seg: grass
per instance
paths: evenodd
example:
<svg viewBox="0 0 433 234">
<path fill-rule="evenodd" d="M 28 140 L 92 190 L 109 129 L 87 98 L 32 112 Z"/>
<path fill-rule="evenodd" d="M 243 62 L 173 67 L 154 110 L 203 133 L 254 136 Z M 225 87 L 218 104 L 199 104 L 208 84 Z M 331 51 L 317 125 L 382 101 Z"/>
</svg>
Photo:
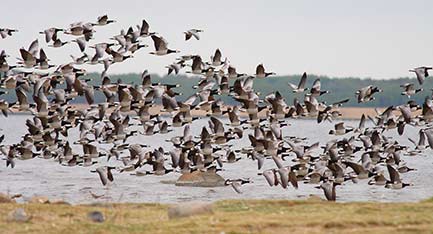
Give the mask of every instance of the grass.
<svg viewBox="0 0 433 234">
<path fill-rule="evenodd" d="M 293 201 L 271 200 L 231 200 L 215 202 L 213 214 L 200 215 L 169 220 L 167 213 L 168 205 L 160 204 L 111 204 L 95 206 L 87 205 L 78 205 L 74 206 L 47 204 L 0 204 L 0 233 L 60 233 L 64 234 L 71 233 L 209 233 L 317 233 L 325 232 L 330 233 L 416 233 L 433 231 L 433 199 L 425 201 L 416 203 L 334 203 L 322 201 Z M 8 222 L 8 213 L 21 206 L 32 218 L 28 223 Z M 107 220 L 103 223 L 93 223 L 87 217 L 87 213 L 96 210 L 103 212 Z"/>
</svg>

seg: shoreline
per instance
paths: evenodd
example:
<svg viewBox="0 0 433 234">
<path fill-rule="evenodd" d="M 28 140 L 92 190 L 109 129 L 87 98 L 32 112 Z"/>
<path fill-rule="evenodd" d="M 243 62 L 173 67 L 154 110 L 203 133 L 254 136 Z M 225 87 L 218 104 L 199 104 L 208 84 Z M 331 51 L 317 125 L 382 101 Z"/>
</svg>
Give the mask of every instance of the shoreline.
<svg viewBox="0 0 433 234">
<path fill-rule="evenodd" d="M 362 114 L 368 115 L 374 117 L 376 114 L 375 108 L 380 112 L 386 109 L 385 107 L 342 107 L 338 108 L 341 112 L 342 116 L 337 119 L 344 120 L 360 120 Z M 149 113 L 153 115 L 158 114 L 165 116 L 171 116 L 168 112 L 161 112 L 162 106 L 160 105 L 154 105 L 149 109 Z M 207 117 L 207 112 L 200 110 L 191 110 L 191 115 L 194 117 Z M 86 109 L 90 107 L 88 104 L 71 104 L 73 109 L 82 110 Z M 9 115 L 30 115 L 30 112 L 14 112 Z M 267 114 L 263 111 L 258 114 L 259 118 L 265 118 Z M 239 117 L 245 118 L 249 116 L 241 112 Z M 314 117 L 304 117 L 300 119 L 317 119 Z M 228 106 L 226 106 L 221 109 L 225 111 Z M 127 114 L 135 114 L 134 110 Z M 223 116 L 227 118 L 227 115 Z"/>
<path fill-rule="evenodd" d="M 5 233 L 140 233 L 286 233 L 316 233 L 320 232 L 345 233 L 353 232 L 360 233 L 372 232 L 377 233 L 385 233 L 396 232 L 403 233 L 412 232 L 419 233 L 430 232 L 433 228 L 433 200 L 429 199 L 419 202 L 393 203 L 361 202 L 337 203 L 324 201 L 317 197 L 311 197 L 303 201 L 280 200 L 225 200 L 213 203 L 205 203 L 209 209 L 196 211 L 192 216 L 170 216 L 170 210 L 174 205 L 154 203 L 104 203 L 89 205 L 41 204 L 30 203 L 22 204 L 6 203 L 0 204 L 0 230 Z M 12 213 L 21 208 L 29 218 L 27 221 L 11 221 Z M 94 222 L 88 217 L 91 212 L 100 212 L 103 216 L 103 222 Z M 187 205 L 197 205 L 204 203 L 196 202 Z"/>
</svg>

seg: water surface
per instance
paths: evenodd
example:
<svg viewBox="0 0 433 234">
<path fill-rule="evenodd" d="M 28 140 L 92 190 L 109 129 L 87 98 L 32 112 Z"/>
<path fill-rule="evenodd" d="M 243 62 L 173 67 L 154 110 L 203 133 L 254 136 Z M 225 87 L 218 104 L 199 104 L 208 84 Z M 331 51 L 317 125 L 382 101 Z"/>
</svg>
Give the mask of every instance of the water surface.
<svg viewBox="0 0 433 234">
<path fill-rule="evenodd" d="M 182 201 L 214 201 L 224 199 L 304 199 L 312 194 L 323 197 L 323 191 L 312 185 L 301 183 L 298 190 L 291 187 L 285 190 L 280 187 L 269 187 L 264 178 L 258 175 L 257 165 L 255 161 L 247 159 L 245 155 L 241 155 L 244 159 L 232 164 L 224 164 L 224 171 L 219 173 L 225 178 L 250 178 L 255 182 L 242 187 L 243 193 L 238 194 L 230 187 L 207 188 L 185 187 L 179 187 L 169 184 L 164 184 L 160 181 L 175 180 L 181 175 L 174 172 L 163 176 L 145 176 L 141 177 L 133 176 L 128 172 L 122 173 L 114 172 L 115 182 L 107 188 L 102 186 L 97 174 L 89 172 L 98 166 L 107 164 L 105 157 L 99 159 L 100 164 L 90 167 L 67 167 L 59 165 L 55 160 L 37 158 L 29 160 L 17 160 L 15 169 L 6 168 L 5 163 L 0 164 L 0 192 L 19 193 L 23 195 L 25 199 L 35 195 L 46 196 L 52 199 L 60 199 L 73 203 L 88 203 L 95 202 L 89 192 L 105 196 L 97 201 L 122 202 L 155 202 L 170 203 Z M 417 168 L 417 171 L 402 174 L 402 178 L 405 183 L 413 183 L 413 186 L 399 190 L 393 190 L 387 189 L 382 186 L 373 186 L 367 185 L 368 180 L 362 180 L 357 184 L 348 182 L 341 186 L 337 187 L 337 201 L 372 201 L 389 202 L 393 201 L 406 202 L 418 201 L 433 196 L 433 184 L 429 178 L 433 178 L 431 150 L 427 149 L 424 154 L 416 156 L 406 156 L 402 158 L 409 167 Z M 333 127 L 333 123 L 325 123 L 318 125 L 314 120 L 289 120 L 290 126 L 283 128 L 283 135 L 309 137 L 309 143 L 320 141 L 322 145 L 335 136 L 328 136 L 329 130 Z M 25 120 L 32 116 L 22 115 L 13 115 L 8 118 L 0 117 L 0 132 L 6 135 L 4 144 L 17 143 L 21 137 L 26 133 Z M 162 146 L 167 152 L 173 146 L 164 139 L 182 134 L 183 128 L 178 128 L 166 135 L 144 136 L 140 135 L 130 138 L 127 142 L 134 143 L 140 143 L 156 147 Z M 400 137 L 394 129 L 389 131 L 384 134 L 394 138 L 401 143 L 413 148 L 407 137 L 417 139 L 418 128 L 407 126 L 404 136 Z M 248 129 L 242 139 L 229 142 L 235 149 L 250 145 L 247 135 Z M 199 134 L 202 127 L 207 124 L 208 119 L 195 120 L 192 126 L 193 134 Z M 275 167 L 273 160 L 266 160 L 263 170 Z M 82 148 L 78 145 L 74 145 L 74 153 L 82 154 Z M 77 131 L 71 131 L 70 137 L 75 140 L 77 135 Z M 357 126 L 357 121 L 346 121 L 348 125 Z M 108 165 L 122 165 L 112 159 Z M 290 160 L 286 160 L 287 165 L 294 164 Z"/>
</svg>

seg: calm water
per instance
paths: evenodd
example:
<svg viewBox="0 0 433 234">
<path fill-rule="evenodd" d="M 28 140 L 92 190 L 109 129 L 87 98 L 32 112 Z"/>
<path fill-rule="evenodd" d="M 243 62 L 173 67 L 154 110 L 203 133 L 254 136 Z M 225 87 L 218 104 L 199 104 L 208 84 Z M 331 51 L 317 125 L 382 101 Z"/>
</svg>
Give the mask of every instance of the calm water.
<svg viewBox="0 0 433 234">
<path fill-rule="evenodd" d="M 303 199 L 313 194 L 323 197 L 323 191 L 313 187 L 318 185 L 300 184 L 298 191 L 291 187 L 285 190 L 280 187 L 269 187 L 262 176 L 257 175 L 257 162 L 247 159 L 241 160 L 233 164 L 224 164 L 224 171 L 219 173 L 225 178 L 250 178 L 255 182 L 242 187 L 243 194 L 236 194 L 231 187 L 208 188 L 180 187 L 170 184 L 164 184 L 160 181 L 175 180 L 181 175 L 172 173 L 164 176 L 146 176 L 140 177 L 132 176 L 129 172 L 121 173 L 114 172 L 115 182 L 105 189 L 100 182 L 98 175 L 89 171 L 107 163 L 104 157 L 100 159 L 100 163 L 92 167 L 66 167 L 59 165 L 56 161 L 37 158 L 25 161 L 17 160 L 15 169 L 6 168 L 5 163 L 0 163 L 0 192 L 21 193 L 25 199 L 35 195 L 47 196 L 51 199 L 60 199 L 73 203 L 89 203 L 97 201 L 90 196 L 90 191 L 98 195 L 105 194 L 99 201 L 103 200 L 111 202 L 156 202 L 169 203 L 183 201 L 213 201 L 223 199 Z M 392 190 L 379 186 L 371 186 L 367 185 L 368 180 L 362 180 L 357 184 L 348 182 L 341 186 L 337 187 L 337 201 L 416 201 L 433 196 L 433 184 L 430 180 L 433 176 L 431 150 L 425 150 L 425 155 L 402 157 L 408 166 L 417 168 L 417 171 L 402 174 L 403 181 L 415 185 L 401 190 Z M 308 137 L 310 144 L 319 141 L 323 144 L 334 137 L 327 134 L 334 124 L 324 123 L 318 126 L 313 120 L 290 120 L 290 126 L 283 128 L 284 136 L 292 135 Z M 16 143 L 26 133 L 25 120 L 31 116 L 15 115 L 8 118 L 0 117 L 0 132 L 6 135 L 4 144 Z M 171 144 L 164 141 L 170 137 L 182 134 L 183 128 L 178 128 L 166 135 L 144 136 L 135 136 L 128 140 L 131 144 L 137 142 L 157 147 L 161 146 L 167 151 L 171 149 Z M 408 126 L 403 137 L 398 136 L 395 129 L 385 133 L 403 144 L 413 147 L 406 137 L 418 139 L 417 135 L 418 129 Z M 201 131 L 201 127 L 207 123 L 207 118 L 193 122 L 193 134 L 197 134 Z M 243 139 L 229 142 L 237 148 L 250 145 L 246 133 Z M 266 160 L 263 170 L 276 167 L 272 160 Z M 74 146 L 74 153 L 82 153 L 82 147 Z M 357 121 L 345 121 L 350 126 L 357 126 Z M 71 135 L 74 141 L 77 132 L 72 131 Z M 110 165 L 121 165 L 112 159 Z M 293 163 L 287 160 L 288 165 Z"/>
</svg>

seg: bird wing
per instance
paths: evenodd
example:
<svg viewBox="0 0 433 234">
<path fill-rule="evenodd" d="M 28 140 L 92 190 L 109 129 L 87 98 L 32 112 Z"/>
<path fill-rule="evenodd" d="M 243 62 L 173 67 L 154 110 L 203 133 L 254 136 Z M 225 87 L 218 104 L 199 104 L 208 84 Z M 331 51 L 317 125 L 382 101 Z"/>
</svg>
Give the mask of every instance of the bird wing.
<svg viewBox="0 0 433 234">
<path fill-rule="evenodd" d="M 98 174 L 102 183 L 104 186 L 107 185 L 108 182 L 106 172 L 107 169 L 103 167 L 98 167 L 96 170 L 96 171 Z"/>
<path fill-rule="evenodd" d="M 50 42 L 53 37 L 53 36 L 55 32 L 54 28 L 52 28 L 44 30 L 45 38 L 46 43 Z"/>
<path fill-rule="evenodd" d="M 76 39 L 76 41 L 79 47 L 81 52 L 85 52 L 84 51 L 86 47 L 86 41 L 84 37 L 80 37 Z"/>
<path fill-rule="evenodd" d="M 279 169 L 282 168 L 283 168 L 283 163 L 281 158 L 277 156 L 272 156 L 272 158 Z"/>
<path fill-rule="evenodd" d="M 420 68 L 416 68 L 414 71 L 417 77 L 417 79 L 420 85 L 422 85 L 424 81 L 425 78 L 425 74 L 424 69 Z"/>
<path fill-rule="evenodd" d="M 392 165 L 388 164 L 387 164 L 387 168 L 389 173 L 391 182 L 394 183 L 399 183 L 401 182 L 399 173 Z"/>
<path fill-rule="evenodd" d="M 21 56 L 24 61 L 32 60 L 34 58 L 32 54 L 26 50 L 22 48 L 21 47 L 20 52 Z"/>
<path fill-rule="evenodd" d="M 268 183 L 271 187 L 274 186 L 275 182 L 275 176 L 272 170 L 267 170 L 263 172 L 263 175 Z"/>
<path fill-rule="evenodd" d="M 101 15 L 103 16 L 98 16 L 97 19 L 98 23 L 103 23 L 107 22 L 108 18 L 108 16 L 106 15 Z"/>
<path fill-rule="evenodd" d="M 196 32 L 192 31 L 192 33 L 191 31 L 192 37 L 193 35 L 196 40 L 200 40 L 200 36 L 199 36 L 198 32 Z"/>
<path fill-rule="evenodd" d="M 16 93 L 18 101 L 20 105 L 27 105 L 28 103 L 27 96 L 25 92 L 20 88 L 18 88 L 17 90 L 16 88 Z"/>
<path fill-rule="evenodd" d="M 265 70 L 263 64 L 259 64 L 256 68 L 256 75 L 265 74 Z"/>
<path fill-rule="evenodd" d="M 366 171 L 364 167 L 360 164 L 348 161 L 347 161 L 345 162 L 344 162 L 347 166 L 351 167 L 356 174 L 365 173 Z"/>
<path fill-rule="evenodd" d="M 426 135 L 428 143 L 431 149 L 432 148 L 433 150 L 433 135 L 432 130 L 427 130 L 429 131 L 425 131 L 425 135 Z"/>
<path fill-rule="evenodd" d="M 142 35 L 145 34 L 149 34 L 149 25 L 145 19 L 142 20 L 141 30 L 140 30 Z"/>
<path fill-rule="evenodd" d="M 34 40 L 30 45 L 28 51 L 30 53 L 34 56 L 35 56 L 39 49 L 39 46 L 38 39 Z"/>
<path fill-rule="evenodd" d="M 321 83 L 319 78 L 315 80 L 312 86 L 312 89 L 314 89 L 318 91 L 320 91 L 321 87 Z"/>
<path fill-rule="evenodd" d="M 299 87 L 301 89 L 303 89 L 305 86 L 307 78 L 307 76 L 306 72 L 304 72 L 300 80 L 298 88 Z"/>
<path fill-rule="evenodd" d="M 289 180 L 293 187 L 296 187 L 294 188 L 298 189 L 298 184 L 297 177 L 295 173 L 296 172 L 290 171 L 288 177 L 289 175 Z"/>
<path fill-rule="evenodd" d="M 151 37 L 154 42 L 155 50 L 157 51 L 162 50 L 162 43 L 163 43 L 160 37 L 153 35 Z"/>
<path fill-rule="evenodd" d="M 231 182 L 231 185 L 232 187 L 236 192 L 240 194 L 242 193 L 241 188 L 241 183 L 236 181 L 237 182 Z"/>
<path fill-rule="evenodd" d="M 298 89 L 298 86 L 295 85 L 291 83 L 288 83 L 289 86 L 294 90 Z"/>
<path fill-rule="evenodd" d="M 289 177 L 289 170 L 285 167 L 278 169 L 278 172 L 280 176 L 281 180 L 281 184 L 283 188 L 287 188 L 288 187 Z"/>
<path fill-rule="evenodd" d="M 213 57 L 213 61 L 217 62 L 221 61 L 221 59 L 222 55 L 220 50 L 218 49 L 217 48 Z"/>
<path fill-rule="evenodd" d="M 365 114 L 362 114 L 359 124 L 358 128 L 361 129 L 363 129 L 365 127 L 365 123 L 366 119 Z"/>
<path fill-rule="evenodd" d="M 48 59 L 48 58 L 45 53 L 43 49 L 41 47 L 39 55 L 39 60 L 42 61 L 47 61 Z"/>
<path fill-rule="evenodd" d="M 422 146 L 425 145 L 426 135 L 425 137 L 425 132 L 422 130 L 420 130 L 419 133 L 419 139 L 418 146 Z"/>
</svg>

